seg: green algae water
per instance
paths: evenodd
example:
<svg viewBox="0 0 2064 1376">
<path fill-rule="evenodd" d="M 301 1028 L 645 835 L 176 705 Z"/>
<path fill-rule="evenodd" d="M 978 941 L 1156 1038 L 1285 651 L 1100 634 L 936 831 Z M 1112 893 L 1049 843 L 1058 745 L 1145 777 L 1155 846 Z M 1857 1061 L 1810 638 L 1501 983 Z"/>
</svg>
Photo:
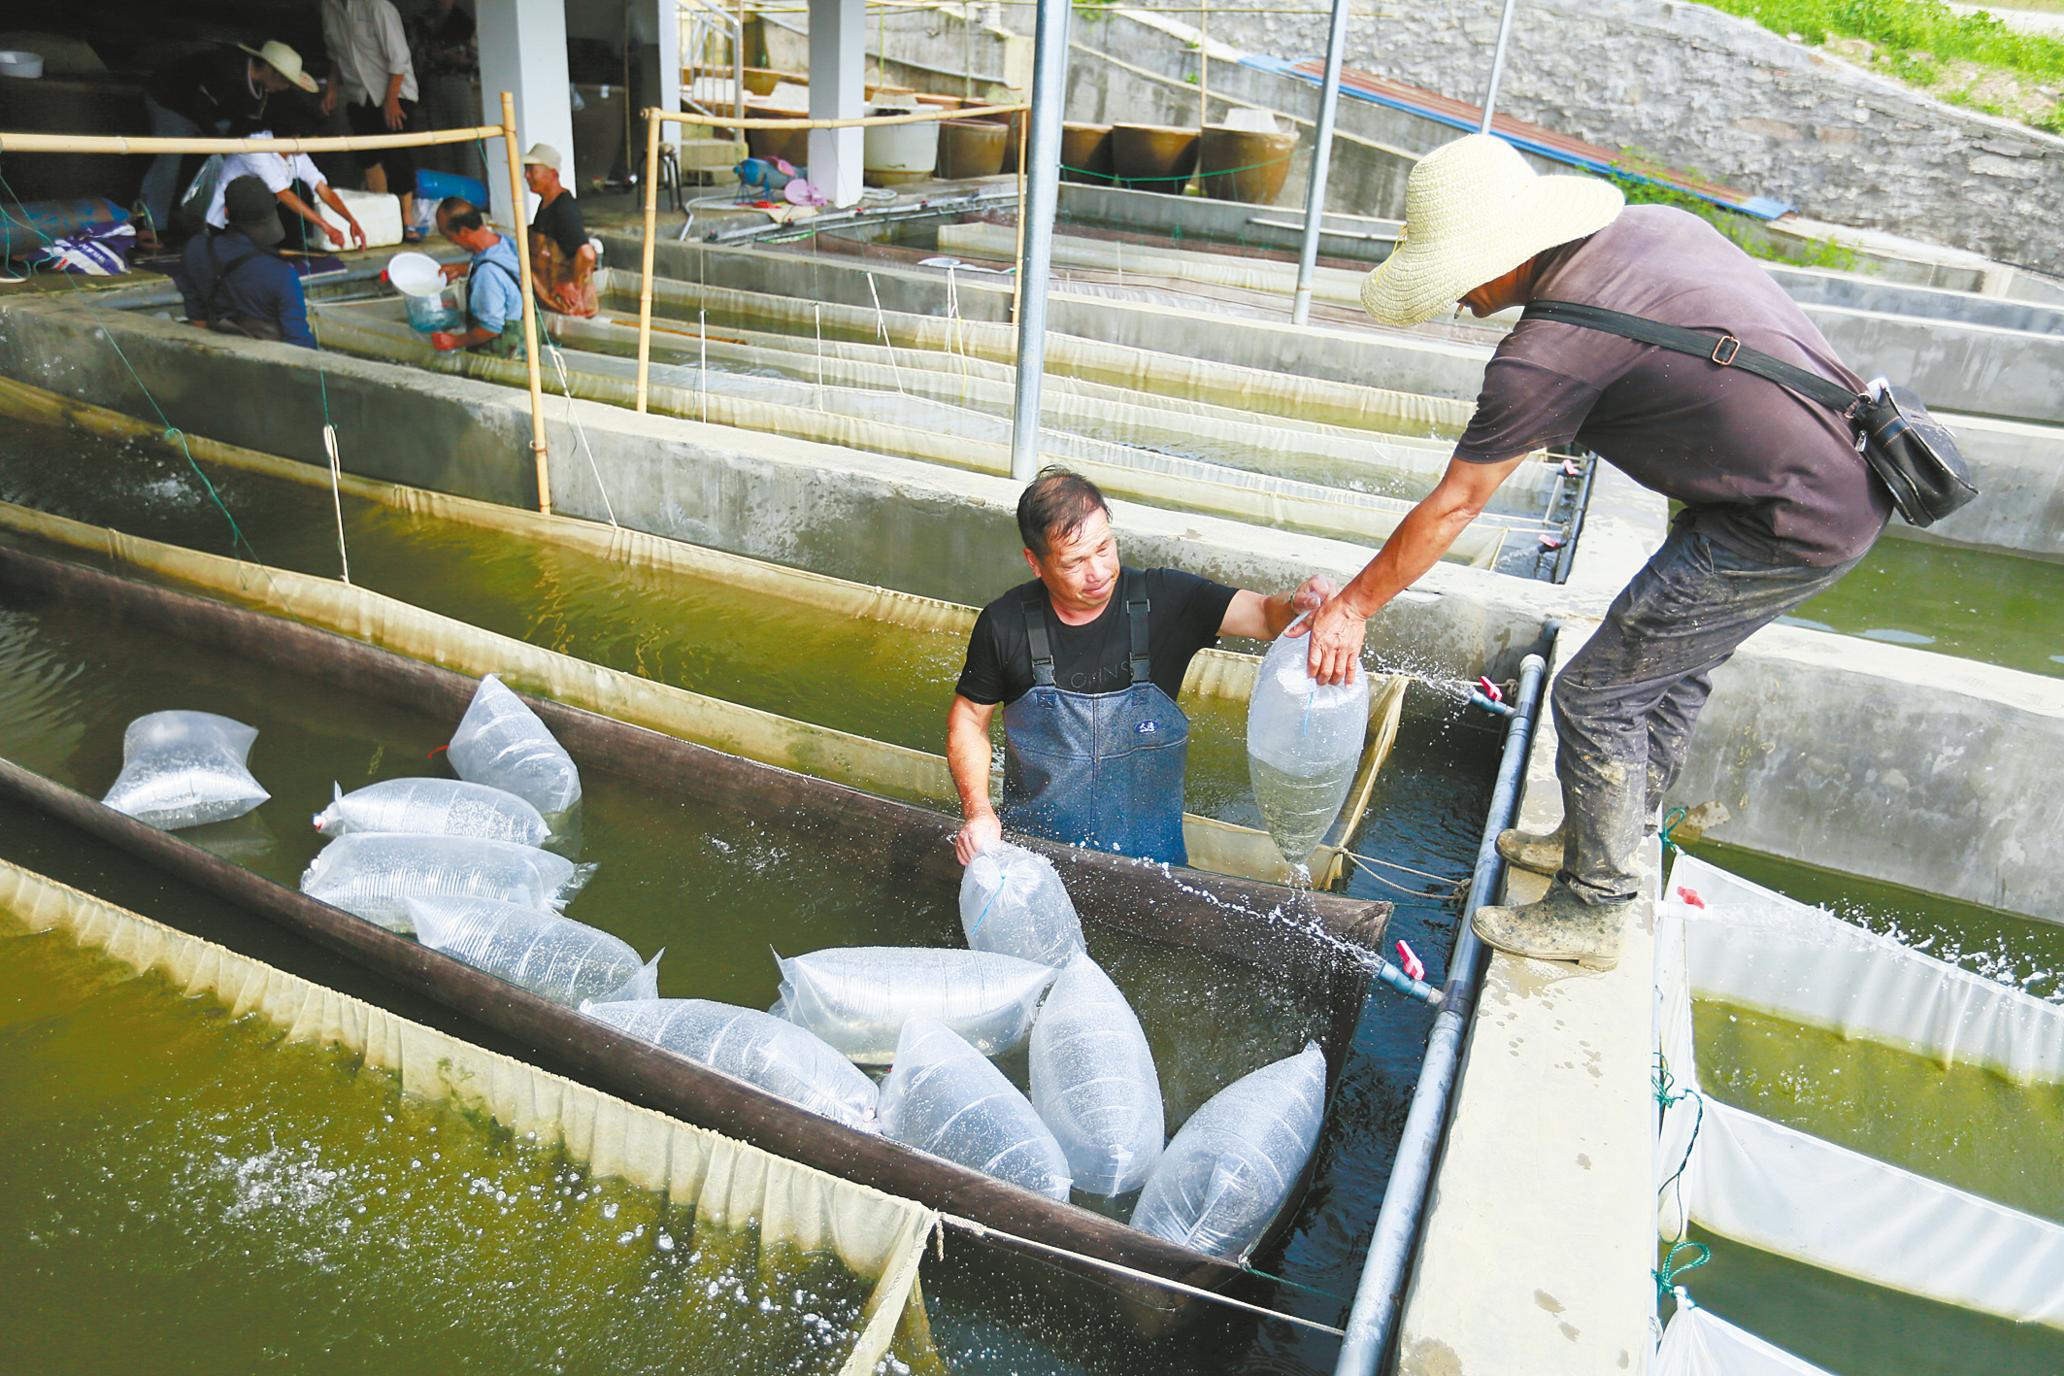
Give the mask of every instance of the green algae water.
<svg viewBox="0 0 2064 1376">
<path fill-rule="evenodd" d="M 1881 538 L 1861 562 L 1832 588 L 1803 605 L 1785 621 L 1930 650 L 2038 674 L 2064 677 L 2064 563 L 1889 537 Z"/>
<path fill-rule="evenodd" d="M 2018 1084 L 1981 1066 L 1949 1065 L 1896 1048 L 1731 1005 L 1700 1000 L 1692 1007 L 1700 1080 L 1704 1089 L 1719 1100 L 1907 1170 L 2053 1221 L 2064 1219 L 2064 1083 Z"/>
<path fill-rule="evenodd" d="M 1892 1291 L 1694 1229 L 1689 1236 L 1713 1249 L 1710 1262 L 1680 1278 L 1697 1304 L 1837 1376 L 1971 1376 L 1972 1372 L 2040 1376 L 2064 1371 L 2064 1332 L 2031 1324 L 2021 1324 Z"/>
<path fill-rule="evenodd" d="M 233 1018 L 214 998 L 192 997 L 51 933 L 25 935 L 0 913 L 0 1365 L 11 1371 L 290 1372 L 834 1372 L 849 1350 L 870 1287 L 827 1255 L 761 1248 L 756 1231 L 709 1228 L 660 1196 L 590 1174 L 557 1151 L 400 1091 L 397 1079 L 333 1047 L 291 1042 L 261 1017 Z"/>
</svg>

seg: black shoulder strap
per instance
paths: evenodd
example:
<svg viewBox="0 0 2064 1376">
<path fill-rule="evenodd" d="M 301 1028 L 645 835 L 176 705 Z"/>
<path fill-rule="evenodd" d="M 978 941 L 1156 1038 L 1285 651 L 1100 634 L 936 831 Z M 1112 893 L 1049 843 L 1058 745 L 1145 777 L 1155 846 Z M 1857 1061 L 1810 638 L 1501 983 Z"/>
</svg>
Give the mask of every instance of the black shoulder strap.
<svg viewBox="0 0 2064 1376">
<path fill-rule="evenodd" d="M 1740 339 L 1728 334 L 1717 335 L 1582 303 L 1536 299 L 1524 309 L 1522 320 L 1537 319 L 1597 330 L 1711 361 L 1720 367 L 1736 367 L 1782 385 L 1847 417 L 1858 403 L 1859 395 L 1844 385 L 1742 345 Z"/>
<path fill-rule="evenodd" d="M 258 255 L 258 251 L 255 247 L 240 254 L 225 264 L 220 261 L 216 253 L 217 237 L 211 233 L 206 242 L 206 254 L 215 272 L 207 297 L 207 316 L 211 322 L 220 314 L 219 307 L 221 294 L 230 275 L 238 268 Z"/>
<path fill-rule="evenodd" d="M 1027 591 L 1022 602 L 1022 609 L 1031 658 L 1034 686 L 1052 686 L 1054 682 L 1054 662 L 1045 623 L 1046 596 L 1042 588 L 1036 587 Z"/>
<path fill-rule="evenodd" d="M 1121 592 L 1125 598 L 1125 609 L 1129 624 L 1131 683 L 1135 686 L 1151 682 L 1151 667 L 1149 629 L 1150 600 L 1146 594 L 1143 573 L 1129 569 L 1122 577 Z"/>
</svg>

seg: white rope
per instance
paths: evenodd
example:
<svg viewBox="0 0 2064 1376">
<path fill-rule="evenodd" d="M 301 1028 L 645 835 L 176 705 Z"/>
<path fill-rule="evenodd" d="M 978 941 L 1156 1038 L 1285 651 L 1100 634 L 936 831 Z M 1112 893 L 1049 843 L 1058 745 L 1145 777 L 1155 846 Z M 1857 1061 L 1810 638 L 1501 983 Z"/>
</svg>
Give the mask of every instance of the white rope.
<svg viewBox="0 0 2064 1376">
<path fill-rule="evenodd" d="M 1345 1337 L 1344 1329 L 1268 1308 L 1186 1283 L 1163 1277 L 1118 1263 L 996 1229 L 958 1216 L 942 1214 L 939 1222 L 958 1227 L 980 1238 L 996 1239 L 1118 1274 L 1142 1283 L 1338 1337 Z"/>
<path fill-rule="evenodd" d="M 567 401 L 567 416 L 576 432 L 577 438 L 603 500 L 609 523 L 614 527 L 620 527 L 583 426 L 580 421 L 571 390 L 569 374 L 562 354 L 550 337 L 545 337 L 545 345 L 552 358 Z"/>
<path fill-rule="evenodd" d="M 908 395 L 904 386 L 896 353 L 887 330 L 885 316 L 878 295 L 874 274 L 869 271 L 866 276 L 877 317 L 878 330 L 887 354 L 899 394 Z"/>
<path fill-rule="evenodd" d="M 1340 853 L 1367 867 L 1380 867 L 1439 883 L 1461 887 L 1469 882 L 1470 876 L 1457 877 L 1441 875 L 1397 863 L 1373 858 L 1342 848 Z"/>
<path fill-rule="evenodd" d="M 816 342 L 817 383 L 818 393 L 817 398 L 820 414 L 825 411 L 824 349 L 823 343 L 820 303 L 813 303 L 813 312 Z"/>
<path fill-rule="evenodd" d="M 341 507 L 341 467 L 337 434 L 334 424 L 325 423 L 322 428 L 323 442 L 331 473 L 333 500 L 343 582 L 348 585 L 351 581 Z"/>
<path fill-rule="evenodd" d="M 698 372 L 698 381 L 700 397 L 700 418 L 703 423 L 708 423 L 707 348 L 707 328 L 706 309 L 698 309 L 698 351 L 699 355 Z"/>
</svg>

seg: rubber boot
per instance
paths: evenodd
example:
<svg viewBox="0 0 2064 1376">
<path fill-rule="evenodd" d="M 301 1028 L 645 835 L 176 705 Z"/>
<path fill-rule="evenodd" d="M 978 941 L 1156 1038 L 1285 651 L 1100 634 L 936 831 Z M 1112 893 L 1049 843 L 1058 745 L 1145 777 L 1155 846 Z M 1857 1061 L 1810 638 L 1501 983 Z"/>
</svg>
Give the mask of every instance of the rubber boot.
<svg viewBox="0 0 2064 1376">
<path fill-rule="evenodd" d="M 1533 833 L 1512 829 L 1503 830 L 1496 839 L 1496 849 L 1509 865 L 1552 878 L 1563 868 L 1564 846 L 1562 829 L 1559 825 L 1555 831 L 1545 834 Z"/>
<path fill-rule="evenodd" d="M 1587 904 L 1559 880 L 1552 884 L 1542 899 L 1522 906 L 1479 906 L 1472 918 L 1472 928 L 1482 941 L 1500 951 L 1529 958 L 1573 962 L 1585 970 L 1610 971 L 1617 963 L 1624 925 L 1647 901 L 1636 897 L 1611 903 Z"/>
</svg>

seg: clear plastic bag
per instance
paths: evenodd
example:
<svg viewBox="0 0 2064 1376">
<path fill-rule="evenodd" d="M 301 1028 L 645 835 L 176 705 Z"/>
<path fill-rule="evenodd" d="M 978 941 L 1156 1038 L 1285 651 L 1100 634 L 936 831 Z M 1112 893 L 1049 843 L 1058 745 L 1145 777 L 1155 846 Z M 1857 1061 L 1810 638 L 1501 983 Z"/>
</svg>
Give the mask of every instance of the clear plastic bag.
<svg viewBox="0 0 2064 1376">
<path fill-rule="evenodd" d="M 1044 856 L 1014 844 L 998 842 L 979 853 L 964 871 L 958 895 L 963 932 L 971 949 L 1011 955 L 1059 969 L 1086 946 L 1079 917 L 1053 864 Z"/>
<path fill-rule="evenodd" d="M 480 784 L 439 778 L 404 778 L 379 782 L 346 794 L 333 783 L 333 803 L 313 819 L 315 829 L 331 837 L 356 832 L 385 832 L 481 838 L 540 847 L 550 832 L 542 816 L 532 804 L 504 790 Z"/>
<path fill-rule="evenodd" d="M 1062 1147 L 1077 1189 L 1096 1195 L 1118 1196 L 1140 1187 L 1163 1149 L 1164 1109 L 1156 1067 L 1136 1015 L 1108 975 L 1085 954 L 1077 954 L 1059 974 L 1032 1030 L 1030 1052 L 1031 1101 Z"/>
<path fill-rule="evenodd" d="M 594 873 L 594 865 L 577 865 L 551 852 L 501 841 L 385 833 L 354 833 L 334 839 L 314 858 L 301 879 L 302 892 L 401 934 L 413 931 L 403 898 L 446 899 L 489 898 L 533 908 L 561 909 Z"/>
<path fill-rule="evenodd" d="M 580 1011 L 629 1035 L 691 1061 L 743 1081 L 809 1111 L 865 1131 L 876 1131 L 877 1091 L 873 1081 L 838 1052 L 806 1029 L 759 1011 L 702 999 L 654 999 L 582 1003 Z"/>
<path fill-rule="evenodd" d="M 1133 1226 L 1170 1242 L 1225 1258 L 1245 1256 L 1283 1205 L 1315 1147 L 1324 1114 L 1326 1063 L 1319 1046 L 1309 1042 L 1301 1053 L 1263 1067 L 1233 1082 L 1200 1107 L 1167 1146 L 1148 1178 L 1132 1216 Z"/>
<path fill-rule="evenodd" d="M 270 797 L 247 768 L 248 753 L 258 733 L 255 729 L 223 716 L 199 711 L 160 711 L 134 719 L 124 733 L 122 770 L 103 800 L 106 805 L 160 830 L 171 830 L 241 817 Z"/>
<path fill-rule="evenodd" d="M 484 676 L 450 743 L 448 755 L 453 768 L 465 781 L 497 787 L 524 799 L 548 817 L 571 808 L 582 797 L 578 768 L 535 713 L 493 674 Z"/>
<path fill-rule="evenodd" d="M 1251 784 L 1265 825 L 1288 862 L 1302 865 L 1338 816 L 1352 784 L 1367 733 L 1370 689 L 1367 671 L 1358 671 L 1353 684 L 1322 686 L 1308 672 L 1309 638 L 1284 636 L 1271 645 L 1258 670 L 1248 710 L 1248 750 Z"/>
<path fill-rule="evenodd" d="M 946 1024 L 986 1055 L 1001 1054 L 1022 1042 L 1031 1027 L 1039 998 L 1056 974 L 1050 967 L 1000 954 L 944 948 L 852 947 L 827 949 L 793 958 L 776 957 L 782 976 L 780 994 L 788 1021 L 810 1030 L 857 1063 L 883 1065 L 891 1063 L 903 1024 L 912 1017 L 928 1017 Z"/>
<path fill-rule="evenodd" d="M 903 1025 L 892 1070 L 880 1085 L 880 1125 L 883 1136 L 1062 1202 L 1070 1198 L 1070 1174 L 1060 1146 L 1025 1096 L 980 1052 L 947 1026 L 929 1018 L 912 1018 Z"/>
<path fill-rule="evenodd" d="M 401 900 L 420 943 L 557 1003 L 576 1008 L 584 1001 L 657 999 L 657 967 L 662 951 L 643 964 L 634 948 L 614 935 L 550 911 L 489 899 L 425 899 L 409 896 Z"/>
</svg>

